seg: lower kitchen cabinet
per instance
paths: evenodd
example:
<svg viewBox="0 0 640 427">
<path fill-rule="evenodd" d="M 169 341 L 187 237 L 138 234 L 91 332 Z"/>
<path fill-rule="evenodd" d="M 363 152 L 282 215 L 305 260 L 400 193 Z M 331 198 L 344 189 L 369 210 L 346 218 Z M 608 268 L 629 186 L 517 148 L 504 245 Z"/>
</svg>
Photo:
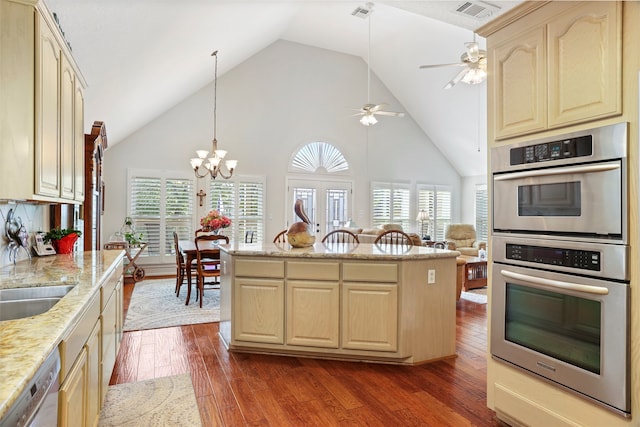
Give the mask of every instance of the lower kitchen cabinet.
<svg viewBox="0 0 640 427">
<path fill-rule="evenodd" d="M 343 320 L 342 325 L 343 341 L 342 348 L 361 350 L 388 351 L 394 352 L 398 350 L 398 293 L 396 284 L 344 283 L 343 288 Z"/>
<path fill-rule="evenodd" d="M 77 358 L 75 363 L 63 382 L 60 387 L 58 399 L 59 401 L 59 408 L 58 425 L 62 427 L 69 426 L 86 426 L 87 408 L 87 388 L 88 364 L 87 349 L 83 348 Z"/>
<path fill-rule="evenodd" d="M 339 348 L 339 309 L 340 303 L 339 282 L 306 281 L 298 280 L 291 280 L 287 282 L 286 308 L 287 330 L 287 344 L 301 346 Z"/>
<path fill-rule="evenodd" d="M 235 288 L 236 293 L 235 308 L 236 315 L 235 340 L 264 343 L 284 344 L 284 280 L 240 278 L 236 281 Z"/>
<path fill-rule="evenodd" d="M 59 346 L 62 362 L 60 377 L 60 387 L 58 425 L 62 427 L 92 427 L 97 425 L 108 386 L 122 335 L 123 311 L 122 291 L 123 273 L 123 264 L 121 259 L 100 286 L 99 295 L 94 296 L 78 322 L 70 328 Z"/>
</svg>

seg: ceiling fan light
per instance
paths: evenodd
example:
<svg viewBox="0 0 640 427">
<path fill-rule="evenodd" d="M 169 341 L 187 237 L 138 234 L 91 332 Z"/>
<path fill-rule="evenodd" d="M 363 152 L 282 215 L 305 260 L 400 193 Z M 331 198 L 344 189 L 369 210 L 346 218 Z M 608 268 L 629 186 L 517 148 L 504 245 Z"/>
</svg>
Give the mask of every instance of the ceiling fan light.
<svg viewBox="0 0 640 427">
<path fill-rule="evenodd" d="M 475 42 L 469 42 L 465 43 L 467 50 L 468 59 L 472 62 L 474 62 L 474 63 L 478 61 L 480 57 L 480 52 L 479 45 L 478 43 L 474 41 Z"/>
<path fill-rule="evenodd" d="M 374 115 L 372 114 L 366 114 L 360 119 L 360 123 L 366 126 L 370 126 L 374 125 L 378 122 Z"/>
<path fill-rule="evenodd" d="M 474 69 L 470 69 L 465 75 L 462 79 L 462 82 L 473 85 L 481 83 L 486 79 L 487 73 L 483 70 L 479 68 Z"/>
</svg>

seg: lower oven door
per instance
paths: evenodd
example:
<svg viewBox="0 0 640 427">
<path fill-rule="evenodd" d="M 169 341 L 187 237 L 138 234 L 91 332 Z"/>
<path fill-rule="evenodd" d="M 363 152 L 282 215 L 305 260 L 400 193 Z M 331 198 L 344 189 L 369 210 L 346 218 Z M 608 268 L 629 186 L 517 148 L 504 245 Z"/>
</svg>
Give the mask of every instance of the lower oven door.
<svg viewBox="0 0 640 427">
<path fill-rule="evenodd" d="M 494 263 L 492 272 L 491 351 L 494 358 L 513 365 L 591 399 L 623 415 L 630 414 L 629 335 L 629 284 L 614 282 L 503 264 Z"/>
<path fill-rule="evenodd" d="M 493 231 L 520 232 L 526 233 L 531 230 L 535 230 L 537 234 L 564 235 L 612 240 L 623 240 L 627 231 L 623 229 L 624 195 L 624 172 L 621 160 L 613 160 L 608 162 L 528 170 L 493 175 L 494 204 L 493 209 Z"/>
</svg>

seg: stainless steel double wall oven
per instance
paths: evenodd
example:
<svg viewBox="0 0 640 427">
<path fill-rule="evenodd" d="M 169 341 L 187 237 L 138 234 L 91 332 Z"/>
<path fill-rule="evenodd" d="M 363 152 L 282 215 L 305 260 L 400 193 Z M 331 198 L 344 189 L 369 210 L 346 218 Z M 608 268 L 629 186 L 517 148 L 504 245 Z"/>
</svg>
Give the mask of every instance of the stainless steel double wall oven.
<svg viewBox="0 0 640 427">
<path fill-rule="evenodd" d="M 491 154 L 493 207 L 492 212 L 492 300 L 490 345 L 493 358 L 509 364 L 580 395 L 624 416 L 630 416 L 629 335 L 629 266 L 627 192 L 627 123 L 621 123 L 563 135 L 493 148 Z"/>
</svg>

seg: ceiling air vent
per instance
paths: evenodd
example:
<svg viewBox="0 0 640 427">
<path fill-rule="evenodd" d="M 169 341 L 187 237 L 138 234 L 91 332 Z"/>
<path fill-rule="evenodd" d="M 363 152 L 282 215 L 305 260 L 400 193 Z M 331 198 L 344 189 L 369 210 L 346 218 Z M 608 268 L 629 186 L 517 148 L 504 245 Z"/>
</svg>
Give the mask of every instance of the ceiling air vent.
<svg viewBox="0 0 640 427">
<path fill-rule="evenodd" d="M 458 4 L 457 8 L 455 9 L 455 13 L 470 17 L 478 19 L 484 19 L 491 16 L 494 13 L 500 9 L 500 8 L 491 4 L 480 1 L 471 2 L 467 1 Z"/>
<path fill-rule="evenodd" d="M 364 19 L 368 17 L 371 13 L 373 11 L 371 6 L 373 4 L 369 3 L 366 5 L 370 7 L 357 7 L 351 14 L 354 16 Z"/>
</svg>

